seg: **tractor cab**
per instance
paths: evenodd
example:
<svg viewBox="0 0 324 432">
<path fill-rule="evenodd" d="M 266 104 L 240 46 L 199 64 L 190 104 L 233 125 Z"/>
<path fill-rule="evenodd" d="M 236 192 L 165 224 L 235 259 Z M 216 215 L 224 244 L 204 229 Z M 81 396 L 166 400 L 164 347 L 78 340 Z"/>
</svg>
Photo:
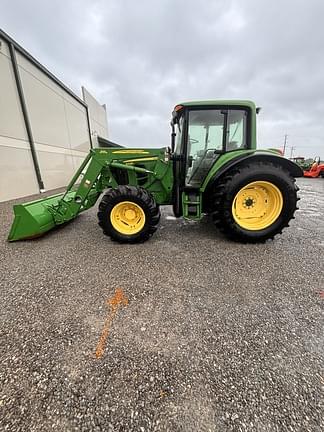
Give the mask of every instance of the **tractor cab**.
<svg viewBox="0 0 324 432">
<path fill-rule="evenodd" d="M 251 139 L 251 120 L 255 117 L 256 109 L 254 103 L 247 101 L 215 101 L 185 103 L 176 106 L 173 112 L 171 123 L 172 129 L 172 157 L 174 161 L 175 193 L 177 197 L 174 208 L 176 215 L 182 215 L 199 219 L 201 215 L 201 188 L 211 169 L 219 158 L 227 153 L 240 151 L 255 148 L 255 143 Z"/>
</svg>

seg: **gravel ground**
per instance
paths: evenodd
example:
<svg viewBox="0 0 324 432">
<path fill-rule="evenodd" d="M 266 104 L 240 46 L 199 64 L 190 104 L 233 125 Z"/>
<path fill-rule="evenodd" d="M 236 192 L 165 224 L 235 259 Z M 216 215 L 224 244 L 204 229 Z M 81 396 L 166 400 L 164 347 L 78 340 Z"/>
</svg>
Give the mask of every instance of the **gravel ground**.
<svg viewBox="0 0 324 432">
<path fill-rule="evenodd" d="M 261 245 L 239 245 L 226 240 L 208 221 L 197 223 L 173 219 L 165 207 L 160 229 L 149 242 L 141 245 L 118 245 L 105 238 L 96 223 L 96 208 L 85 213 L 72 223 L 37 240 L 9 244 L 5 241 L 12 219 L 12 202 L 0 204 L 1 367 L 0 372 L 0 431 L 296 431 L 323 431 L 324 359 L 323 315 L 324 297 L 324 179 L 300 179 L 300 209 L 290 228 L 274 241 Z M 107 299 L 112 298 L 117 288 L 122 288 L 130 303 L 117 309 L 102 359 L 94 355 L 108 312 Z"/>
</svg>

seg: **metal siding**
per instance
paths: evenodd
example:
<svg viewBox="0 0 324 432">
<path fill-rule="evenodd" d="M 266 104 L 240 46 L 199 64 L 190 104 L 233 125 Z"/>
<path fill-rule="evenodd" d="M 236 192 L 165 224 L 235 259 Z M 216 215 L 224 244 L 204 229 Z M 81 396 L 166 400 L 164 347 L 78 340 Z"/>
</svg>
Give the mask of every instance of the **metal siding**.
<svg viewBox="0 0 324 432">
<path fill-rule="evenodd" d="M 18 77 L 21 83 L 36 154 L 45 188 L 48 190 L 66 185 L 84 159 L 91 145 L 87 104 L 77 96 L 4 32 L 0 31 L 0 94 L 0 201 L 6 200 L 38 193 L 39 189 L 30 150 L 31 145 L 29 141 L 12 65 L 8 42 L 14 46 L 18 69 Z M 93 120 L 96 128 L 102 136 L 108 136 L 107 118 L 105 109 L 91 95 L 91 102 L 94 108 Z"/>
<path fill-rule="evenodd" d="M 33 74 L 20 67 L 19 69 L 27 107 L 34 139 L 36 143 L 51 145 L 58 147 L 69 148 L 69 137 L 66 120 L 64 101 L 61 95 L 53 90 L 50 86 L 45 85 L 42 81 L 38 80 Z"/>
<path fill-rule="evenodd" d="M 10 58 L 2 52 L 7 52 L 7 45 L 2 41 L 0 53 L 0 87 L 1 91 L 0 104 L 0 135 L 23 140 L 28 140 L 18 94 L 15 82 L 14 75 Z"/>
<path fill-rule="evenodd" d="M 5 146 L 0 143 L 0 202 L 21 197 L 39 193 L 36 177 L 33 168 L 31 153 L 29 149 L 18 148 Z"/>
<path fill-rule="evenodd" d="M 98 146 L 96 137 L 99 136 L 108 139 L 109 134 L 108 129 L 108 125 L 107 114 L 105 105 L 101 105 L 90 93 L 86 88 L 82 87 L 83 98 L 88 107 L 89 116 L 91 132 L 92 140 L 94 146 Z"/>
<path fill-rule="evenodd" d="M 70 149 L 80 151 L 87 153 L 89 150 L 90 143 L 89 142 L 89 134 L 87 120 L 87 116 L 86 111 L 84 107 L 77 107 L 66 100 L 64 101 L 66 118 L 69 132 L 70 144 Z"/>
<path fill-rule="evenodd" d="M 78 159 L 85 157 L 89 150 L 90 144 L 87 120 L 86 107 L 74 99 L 42 71 L 32 64 L 29 60 L 18 54 L 18 60 L 21 78 L 24 91 L 38 158 L 45 189 L 53 189 L 66 186 L 78 165 Z M 73 155 L 77 150 L 77 156 Z"/>
<path fill-rule="evenodd" d="M 0 38 L 1 43 L 0 52 L 0 87 L 1 91 L 0 104 L 0 202 L 20 197 L 26 195 L 31 195 L 39 192 L 36 176 L 34 170 L 30 149 L 16 85 L 10 57 L 9 48 L 6 42 Z"/>
</svg>

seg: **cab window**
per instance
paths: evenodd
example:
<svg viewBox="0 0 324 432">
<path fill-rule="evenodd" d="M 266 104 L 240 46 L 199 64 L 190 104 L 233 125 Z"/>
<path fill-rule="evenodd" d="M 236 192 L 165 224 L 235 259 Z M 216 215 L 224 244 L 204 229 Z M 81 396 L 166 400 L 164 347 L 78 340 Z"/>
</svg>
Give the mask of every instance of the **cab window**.
<svg viewBox="0 0 324 432">
<path fill-rule="evenodd" d="M 228 110 L 228 127 L 226 145 L 226 151 L 230 151 L 232 150 L 246 148 L 246 138 L 247 116 L 247 110 Z"/>
</svg>

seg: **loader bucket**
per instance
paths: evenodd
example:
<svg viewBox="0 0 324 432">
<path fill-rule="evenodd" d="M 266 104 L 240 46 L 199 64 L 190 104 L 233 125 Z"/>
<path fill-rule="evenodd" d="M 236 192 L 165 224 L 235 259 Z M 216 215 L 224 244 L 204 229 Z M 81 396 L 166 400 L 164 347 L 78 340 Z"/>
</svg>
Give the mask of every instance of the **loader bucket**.
<svg viewBox="0 0 324 432">
<path fill-rule="evenodd" d="M 63 196 L 63 194 L 58 194 L 44 199 L 38 200 L 23 204 L 14 205 L 14 210 L 15 218 L 10 231 L 8 238 L 9 241 L 13 241 L 37 237 L 45 233 L 55 227 L 56 224 L 52 215 L 48 208 L 50 206 L 58 204 L 58 203 Z"/>
</svg>

